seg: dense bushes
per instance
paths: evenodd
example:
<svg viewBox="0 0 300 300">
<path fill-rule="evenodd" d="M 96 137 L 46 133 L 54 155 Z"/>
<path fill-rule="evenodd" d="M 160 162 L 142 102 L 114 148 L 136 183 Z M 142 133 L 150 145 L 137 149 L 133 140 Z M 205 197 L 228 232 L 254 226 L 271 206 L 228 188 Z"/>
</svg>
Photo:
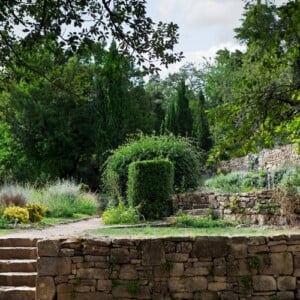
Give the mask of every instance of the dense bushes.
<svg viewBox="0 0 300 300">
<path fill-rule="evenodd" d="M 204 187 L 227 193 L 246 192 L 254 190 L 265 189 L 273 189 L 278 188 L 287 193 L 293 194 L 300 193 L 300 167 L 283 167 L 268 173 L 264 171 L 254 172 L 235 172 L 229 173 L 225 175 L 221 174 L 206 180 L 204 183 Z"/>
<path fill-rule="evenodd" d="M 30 221 L 32 223 L 40 222 L 46 215 L 49 217 L 72 217 L 76 214 L 93 215 L 97 212 L 98 206 L 97 196 L 94 194 L 82 191 L 82 186 L 77 184 L 72 181 L 58 181 L 43 187 L 45 188 L 38 189 L 28 186 L 23 187 L 18 185 L 5 185 L 0 188 L 0 219 L 2 226 L 9 223 L 26 223 Z"/>
<path fill-rule="evenodd" d="M 132 162 L 129 167 L 128 182 L 128 188 L 127 192 L 128 198 L 128 202 L 131 207 L 138 207 L 139 212 L 147 219 L 158 219 L 164 216 L 169 216 L 171 212 L 171 206 L 170 197 L 173 191 L 174 175 L 174 167 L 173 163 L 167 160 L 149 160 L 145 161 Z"/>
<path fill-rule="evenodd" d="M 250 191 L 254 189 L 260 189 L 266 187 L 267 181 L 267 173 L 262 171 L 257 173 L 251 172 L 233 172 L 225 175 L 221 174 L 217 176 L 211 178 L 205 181 L 204 185 L 205 187 L 228 193 L 234 193 L 244 191 Z"/>
<path fill-rule="evenodd" d="M 183 191 L 197 186 L 199 174 L 199 162 L 196 150 L 188 139 L 180 137 L 175 137 L 171 135 L 167 136 L 150 136 L 140 135 L 138 138 L 130 140 L 125 144 L 116 149 L 107 160 L 104 167 L 103 177 L 102 180 L 107 190 L 116 195 L 120 195 L 125 196 L 128 177 L 128 167 L 132 162 L 159 158 L 168 158 L 174 165 L 174 170 L 175 174 L 174 181 L 174 191 Z"/>
</svg>

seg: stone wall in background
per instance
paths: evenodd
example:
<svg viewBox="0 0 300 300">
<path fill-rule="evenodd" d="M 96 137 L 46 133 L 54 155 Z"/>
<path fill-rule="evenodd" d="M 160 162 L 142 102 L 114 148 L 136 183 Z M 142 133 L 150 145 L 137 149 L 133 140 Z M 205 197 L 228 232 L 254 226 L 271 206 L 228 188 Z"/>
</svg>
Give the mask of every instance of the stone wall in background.
<svg viewBox="0 0 300 300">
<path fill-rule="evenodd" d="M 259 170 L 272 171 L 282 166 L 292 164 L 300 164 L 300 155 L 298 154 L 297 145 L 288 144 L 277 148 L 271 149 L 265 149 L 260 152 L 256 154 L 250 154 L 246 156 L 234 159 L 227 161 L 221 162 L 220 167 L 224 172 L 241 171 Z"/>
<path fill-rule="evenodd" d="M 298 225 L 300 221 L 300 215 L 293 212 L 295 209 L 291 206 L 292 200 L 290 199 L 284 202 L 284 198 L 278 195 L 278 191 L 265 190 L 256 192 L 229 194 L 221 194 L 210 192 L 197 191 L 188 193 L 177 194 L 172 197 L 172 205 L 174 213 L 181 211 L 196 215 L 200 215 L 211 214 L 217 217 L 235 221 L 239 221 L 246 224 L 269 225 Z"/>
<path fill-rule="evenodd" d="M 300 299 L 300 235 L 282 236 L 263 237 L 179 237 L 144 239 L 90 239 L 44 240 L 38 242 L 38 255 L 37 300 L 69 299 L 78 300 L 146 299 L 220 299 L 227 300 L 250 299 L 259 300 L 282 299 L 288 300 Z"/>
</svg>

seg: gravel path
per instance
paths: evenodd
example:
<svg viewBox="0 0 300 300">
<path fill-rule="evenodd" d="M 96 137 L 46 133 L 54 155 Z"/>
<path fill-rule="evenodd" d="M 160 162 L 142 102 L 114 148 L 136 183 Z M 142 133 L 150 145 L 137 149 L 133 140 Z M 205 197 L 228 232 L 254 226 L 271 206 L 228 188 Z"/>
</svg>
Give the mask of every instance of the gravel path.
<svg viewBox="0 0 300 300">
<path fill-rule="evenodd" d="M 1 238 L 28 238 L 26 237 L 35 238 L 58 238 L 76 236 L 82 236 L 86 235 L 86 231 L 99 228 L 103 226 L 101 218 L 93 218 L 85 220 L 78 221 L 66 224 L 61 224 L 52 226 L 42 229 L 23 229 L 14 233 L 11 233 L 4 236 Z"/>
</svg>

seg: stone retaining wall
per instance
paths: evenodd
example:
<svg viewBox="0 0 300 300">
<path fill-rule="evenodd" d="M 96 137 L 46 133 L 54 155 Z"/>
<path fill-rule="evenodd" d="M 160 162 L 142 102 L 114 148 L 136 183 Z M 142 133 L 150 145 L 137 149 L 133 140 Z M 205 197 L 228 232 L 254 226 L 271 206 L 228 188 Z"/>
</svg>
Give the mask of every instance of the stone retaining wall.
<svg viewBox="0 0 300 300">
<path fill-rule="evenodd" d="M 172 198 L 172 203 L 174 214 L 180 210 L 185 211 L 192 211 L 189 213 L 195 214 L 199 211 L 203 210 L 214 215 L 214 216 L 226 219 L 240 221 L 247 224 L 272 225 L 292 225 L 299 224 L 300 216 L 293 212 L 293 208 L 286 206 L 286 203 L 291 204 L 292 200 L 287 202 L 283 201 L 283 198 L 279 198 L 275 191 L 269 190 L 247 193 L 225 194 L 221 194 L 210 192 L 195 191 L 195 192 L 174 195 Z"/>
<path fill-rule="evenodd" d="M 37 300 L 44 300 L 56 299 L 61 300 L 71 299 L 75 300 L 140 299 L 220 299 L 227 300 L 250 299 L 259 300 L 282 299 L 286 300 L 300 299 L 300 235 L 282 236 L 268 237 L 189 237 L 142 239 L 79 239 L 43 240 L 38 243 L 38 257 Z"/>
<path fill-rule="evenodd" d="M 272 171 L 282 166 L 290 164 L 294 165 L 296 164 L 300 165 L 300 156 L 297 149 L 298 149 L 297 145 L 289 144 L 277 148 L 271 149 L 265 149 L 260 152 L 256 154 L 252 154 L 227 161 L 221 163 L 220 167 L 224 172 L 241 171 L 259 170 Z"/>
</svg>

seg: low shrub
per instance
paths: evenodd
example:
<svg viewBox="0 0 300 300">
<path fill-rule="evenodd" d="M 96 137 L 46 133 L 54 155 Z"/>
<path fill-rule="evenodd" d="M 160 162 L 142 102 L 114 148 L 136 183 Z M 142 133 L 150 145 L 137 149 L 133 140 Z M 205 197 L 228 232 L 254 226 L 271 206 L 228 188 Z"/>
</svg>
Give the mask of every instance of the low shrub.
<svg viewBox="0 0 300 300">
<path fill-rule="evenodd" d="M 279 188 L 283 191 L 284 191 L 286 195 L 295 196 L 300 196 L 300 167 L 293 167 L 295 168 L 290 168 L 286 170 L 286 171 L 283 175 L 281 180 L 279 184 Z"/>
<path fill-rule="evenodd" d="M 183 214 L 173 218 L 172 223 L 173 225 L 177 226 L 181 226 L 197 228 L 203 228 L 224 227 L 228 227 L 238 225 L 235 223 L 227 220 L 221 219 L 213 219 L 213 218 L 209 216 L 203 217 L 192 216 L 185 214 Z"/>
<path fill-rule="evenodd" d="M 171 213 L 171 203 L 170 198 L 173 190 L 174 174 L 174 167 L 173 163 L 167 160 L 148 160 L 144 161 L 132 162 L 129 167 L 127 196 L 129 205 L 132 207 L 138 208 L 138 211 L 147 219 L 158 219 L 165 216 L 169 216 Z"/>
<path fill-rule="evenodd" d="M 4 209 L 3 218 L 7 220 L 10 223 L 21 223 L 25 224 L 28 223 L 29 219 L 29 213 L 27 209 L 25 208 L 20 207 L 16 206 L 11 206 Z"/>
<path fill-rule="evenodd" d="M 58 181 L 54 184 L 50 184 L 44 189 L 42 202 L 48 209 L 48 215 L 52 217 L 73 217 L 74 213 L 78 213 L 92 215 L 96 213 L 97 209 L 97 200 L 95 196 L 91 193 L 80 192 L 82 187 L 74 182 L 65 180 L 63 181 Z"/>
<path fill-rule="evenodd" d="M 5 219 L 2 217 L 0 217 L 0 229 L 5 229 L 9 228 L 9 222 Z"/>
<path fill-rule="evenodd" d="M 118 206 L 114 207 L 107 208 L 103 213 L 102 216 L 103 222 L 106 224 L 134 224 L 138 222 L 139 220 L 139 216 L 136 210 L 137 209 L 131 208 L 133 207 L 128 207 L 121 201 L 120 200 Z"/>
<path fill-rule="evenodd" d="M 17 206 L 24 207 L 28 201 L 30 201 L 32 194 L 32 188 L 28 186 L 27 187 L 18 185 L 19 184 L 4 184 L 0 189 L 0 205 L 5 207 L 12 206 Z"/>
<path fill-rule="evenodd" d="M 44 206 L 40 204 L 36 203 L 30 203 L 26 205 L 26 207 L 29 213 L 29 218 L 30 222 L 34 223 L 39 222 L 45 217 L 47 210 L 48 209 Z"/>
<path fill-rule="evenodd" d="M 235 172 L 229 173 L 225 175 L 221 174 L 206 180 L 203 185 L 208 188 L 227 193 L 234 193 L 251 191 L 253 190 L 266 188 L 267 184 L 267 173 L 262 171 L 256 173 L 252 172 Z"/>
<path fill-rule="evenodd" d="M 92 215 L 96 214 L 98 207 L 97 199 L 95 195 L 91 193 L 83 193 L 81 194 L 80 194 L 75 203 L 76 207 L 76 213 L 79 213 L 88 215 Z"/>
<path fill-rule="evenodd" d="M 199 172 L 199 158 L 197 152 L 192 144 L 187 138 L 177 137 L 171 135 L 167 136 L 149 136 L 141 135 L 136 138 L 129 141 L 115 150 L 113 152 L 104 165 L 104 170 L 102 178 L 103 183 L 106 189 L 111 193 L 118 196 L 125 196 L 128 178 L 128 170 L 130 163 L 138 161 L 156 159 L 162 159 L 166 158 L 174 164 L 174 170 L 175 174 L 174 179 L 174 191 L 178 192 L 190 189 L 196 188 L 198 184 Z"/>
</svg>

